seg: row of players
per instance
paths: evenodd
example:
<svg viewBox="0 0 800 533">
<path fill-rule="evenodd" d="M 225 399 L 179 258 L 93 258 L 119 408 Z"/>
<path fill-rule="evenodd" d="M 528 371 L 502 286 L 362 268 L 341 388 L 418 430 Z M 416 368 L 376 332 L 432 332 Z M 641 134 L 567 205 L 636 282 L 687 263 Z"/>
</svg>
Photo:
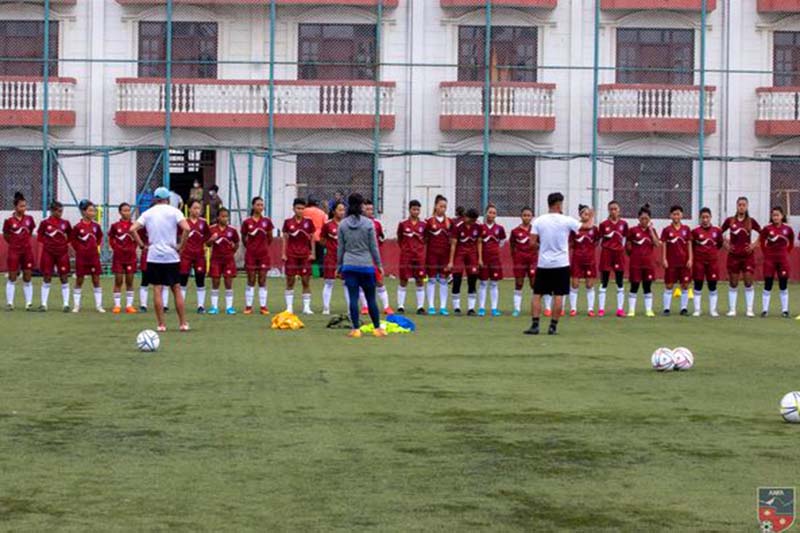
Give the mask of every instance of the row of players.
<svg viewBox="0 0 800 533">
<path fill-rule="evenodd" d="M 640 208 L 637 224 L 631 226 L 622 218 L 618 202 L 608 203 L 608 217 L 596 227 L 592 208 L 579 206 L 581 229 L 572 235 L 570 315 L 576 315 L 580 280 L 585 281 L 588 316 L 595 315 L 595 279 L 600 275 L 598 316 L 604 316 L 607 287 L 613 274 L 617 287 L 617 316 L 635 316 L 639 288 L 644 294 L 646 315 L 653 316 L 652 290 L 657 260 L 665 269 L 664 314 L 670 314 L 671 294 L 676 285 L 682 288 L 680 314 L 688 314 L 689 289 L 694 288 L 694 315 L 700 314 L 703 283 L 708 283 L 710 315 L 717 316 L 719 250 L 726 248 L 729 280 L 729 316 L 735 316 L 739 281 L 744 280 L 747 316 L 753 316 L 755 258 L 753 252 L 757 245 L 763 249 L 764 288 L 761 313 L 766 317 L 775 277 L 779 282 L 782 315 L 788 316 L 789 253 L 795 240 L 781 207 L 771 209 L 771 223 L 762 228 L 749 214 L 747 198 L 738 198 L 736 214 L 719 227 L 713 226 L 711 210 L 701 209 L 700 224 L 693 229 L 683 223 L 684 211 L 679 205 L 671 208 L 671 223 L 659 234 L 654 230 L 649 205 Z M 467 314 L 485 315 L 487 292 L 491 295 L 491 314 L 499 315 L 499 281 L 502 277 L 500 250 L 507 239 L 510 244 L 515 282 L 514 315 L 520 314 L 525 279 L 532 285 L 536 270 L 538 252 L 531 236 L 532 209 L 522 209 L 521 223 L 508 234 L 496 221 L 497 209 L 489 205 L 480 224 L 478 211 L 471 209 L 452 219 L 447 216 L 447 199 L 437 195 L 433 216 L 423 221 L 419 201 L 409 202 L 409 217 L 398 225 L 397 238 L 400 250 L 400 282 L 397 295 L 398 312 L 404 312 L 408 282 L 415 279 L 417 314 L 436 314 L 435 296 L 439 292 L 438 314 L 447 315 L 449 297 L 455 313 L 461 313 L 461 288 L 464 276 L 468 284 Z M 274 234 L 273 222 L 264 215 L 264 201 L 257 197 L 251 201 L 251 216 L 242 223 L 241 234 L 229 224 L 229 212 L 222 208 L 217 223 L 211 226 L 202 217 L 199 201 L 189 204 L 189 237 L 180 257 L 181 285 L 185 293 L 191 272 L 196 279 L 198 312 L 205 312 L 206 247 L 211 247 L 209 275 L 212 279 L 210 314 L 219 313 L 219 288 L 224 283 L 226 313 L 234 314 L 232 283 L 237 271 L 234 257 L 241 241 L 244 245 L 247 282 L 245 293 L 245 314 L 251 314 L 257 285 L 261 314 L 268 314 L 266 276 L 272 265 L 269 250 Z M 63 206 L 57 202 L 52 203 L 50 217 L 41 222 L 36 235 L 43 248 L 39 267 L 43 275 L 41 309 L 46 311 L 52 274 L 60 276 L 64 310 L 69 311 L 69 245 L 75 250 L 75 284 L 72 291 L 75 312 L 79 311 L 84 277 L 92 279 L 97 310 L 103 312 L 99 247 L 103 238 L 93 203 L 84 200 L 80 206 L 82 218 L 74 227 L 62 218 Z M 311 314 L 310 277 L 315 254 L 313 221 L 303 216 L 305 202 L 299 198 L 293 203 L 294 215 L 283 223 L 282 255 L 286 277 L 285 307 L 292 312 L 296 277 L 302 280 L 304 314 Z M 126 313 L 135 313 L 133 284 L 138 265 L 142 272 L 140 307 L 147 308 L 146 248 L 137 259 L 136 243 L 130 234 L 132 209 L 125 203 L 119 206 L 120 220 L 110 226 L 108 237 L 113 254 L 112 269 L 114 276 L 114 313 L 122 313 L 121 290 L 126 287 Z M 3 234 L 9 245 L 7 297 L 8 309 L 13 309 L 16 279 L 21 271 L 26 308 L 32 309 L 33 252 L 29 242 L 36 224 L 26 212 L 26 201 L 19 193 L 14 199 L 14 214 L 4 222 Z M 336 266 L 338 225 L 347 212 L 343 203 L 337 203 L 321 232 L 321 243 L 325 246 L 323 313 L 330 313 L 330 302 L 337 277 Z M 386 236 L 368 201 L 364 214 L 374 220 L 380 247 Z M 378 293 L 385 312 L 392 313 L 386 289 L 379 275 Z M 625 294 L 623 282 L 626 261 L 629 275 L 628 312 L 624 312 Z M 596 246 L 601 246 L 599 270 L 596 259 Z M 760 235 L 757 243 L 752 241 L 752 233 Z"/>
</svg>

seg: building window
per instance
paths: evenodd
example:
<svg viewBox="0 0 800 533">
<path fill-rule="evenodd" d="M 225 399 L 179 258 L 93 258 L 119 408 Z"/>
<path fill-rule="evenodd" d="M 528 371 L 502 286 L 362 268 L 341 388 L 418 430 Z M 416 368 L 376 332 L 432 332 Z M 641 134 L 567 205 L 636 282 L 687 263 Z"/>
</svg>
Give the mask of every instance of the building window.
<svg viewBox="0 0 800 533">
<path fill-rule="evenodd" d="M 774 33 L 773 70 L 773 84 L 777 87 L 795 86 L 800 85 L 800 32 L 784 32 L 780 31 Z"/>
<path fill-rule="evenodd" d="M 11 76 L 31 76 L 42 77 L 43 73 L 44 39 L 44 23 L 35 21 L 22 21 L 6 20 L 0 22 L 0 57 L 12 60 L 10 61 L 0 61 L 0 75 Z M 58 45 L 59 29 L 58 22 L 50 22 L 49 43 L 49 59 L 54 60 L 48 64 L 48 76 L 58 76 Z M 23 61 L 29 58 L 33 61 Z"/>
<path fill-rule="evenodd" d="M 13 205 L 13 197 L 17 191 L 22 193 L 27 201 L 28 209 L 39 210 L 43 209 L 42 186 L 42 166 L 43 154 L 41 150 L 0 149 L 0 209 L 11 210 Z M 51 168 L 50 173 L 51 179 L 50 189 L 48 195 L 48 202 L 57 196 L 57 175 L 55 161 L 51 161 Z"/>
<path fill-rule="evenodd" d="M 789 216 L 800 215 L 800 163 L 797 159 L 781 161 L 779 157 L 771 160 L 770 177 L 770 204 L 784 207 L 785 211 Z"/>
<path fill-rule="evenodd" d="M 651 84 L 694 85 L 694 30 L 667 29 L 620 28 L 617 32 L 617 62 L 616 79 L 617 83 L 634 84 Z"/>
<path fill-rule="evenodd" d="M 212 79 L 217 77 L 217 53 L 218 33 L 217 22 L 173 22 L 172 39 L 172 76 L 179 78 L 203 78 Z M 166 22 L 139 22 L 139 57 L 138 76 L 162 78 L 166 76 L 166 47 L 167 29 Z"/>
<path fill-rule="evenodd" d="M 298 154 L 296 161 L 296 174 L 297 196 L 302 197 L 312 196 L 325 203 L 334 197 L 339 190 L 346 196 L 352 193 L 359 192 L 367 198 L 371 198 L 373 193 L 373 170 L 374 160 L 371 154 L 345 153 L 333 153 L 331 154 Z"/>
<path fill-rule="evenodd" d="M 511 81 L 516 82 L 537 82 L 537 28 L 517 26 L 492 26 L 490 52 L 489 56 L 490 78 L 493 82 Z M 458 81 L 485 81 L 486 64 L 485 58 L 486 28 L 482 26 L 460 26 L 458 37 Z"/>
<path fill-rule="evenodd" d="M 525 207 L 534 207 L 535 195 L 535 157 L 527 156 L 502 156 L 490 155 L 489 160 L 489 178 L 488 197 L 490 202 L 496 205 L 501 216 L 515 216 Z M 481 208 L 482 182 L 483 156 L 457 156 L 456 167 L 456 205 L 472 208 Z"/>
<path fill-rule="evenodd" d="M 372 24 L 300 24 L 298 35 L 298 78 L 312 80 L 375 80 L 377 72 L 376 43 L 376 26 Z"/>
<path fill-rule="evenodd" d="M 649 203 L 651 207 L 653 218 L 669 219 L 669 210 L 672 205 L 681 205 L 687 213 L 692 213 L 692 193 L 693 163 L 692 159 L 676 158 L 658 158 L 614 157 L 614 194 L 622 209 L 624 216 L 633 217 L 644 204 Z"/>
</svg>

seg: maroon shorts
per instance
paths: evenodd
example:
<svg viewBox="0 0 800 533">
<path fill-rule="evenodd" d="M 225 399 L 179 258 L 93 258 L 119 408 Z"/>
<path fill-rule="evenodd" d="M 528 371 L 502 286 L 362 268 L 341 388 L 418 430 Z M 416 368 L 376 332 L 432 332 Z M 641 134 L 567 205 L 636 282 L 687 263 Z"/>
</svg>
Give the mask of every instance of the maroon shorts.
<svg viewBox="0 0 800 533">
<path fill-rule="evenodd" d="M 81 276 L 79 277 L 88 276 L 99 275 L 102 273 L 102 269 L 99 256 L 87 259 L 76 258 L 75 269 L 76 276 Z"/>
<path fill-rule="evenodd" d="M 531 281 L 535 280 L 538 258 L 534 255 L 518 255 L 513 258 L 513 277 L 518 280 L 527 278 Z"/>
<path fill-rule="evenodd" d="M 425 260 L 428 277 L 445 276 L 449 274 L 448 268 L 449 258 L 449 250 L 438 251 L 429 249 L 425 259 Z"/>
<path fill-rule="evenodd" d="M 410 279 L 421 280 L 425 277 L 426 271 L 424 263 L 425 261 L 425 257 L 420 255 L 410 255 L 400 254 L 399 271 L 399 279 L 404 282 Z"/>
<path fill-rule="evenodd" d="M 297 277 L 295 276 L 305 277 L 311 275 L 311 262 L 309 257 L 289 257 L 285 263 L 285 275 L 288 277 Z"/>
<path fill-rule="evenodd" d="M 685 266 L 681 267 L 668 267 L 664 273 L 664 281 L 666 285 L 673 285 L 677 283 L 684 285 L 689 283 L 693 273 Z"/>
<path fill-rule="evenodd" d="M 484 265 L 480 270 L 479 276 L 481 281 L 500 281 L 503 277 L 503 269 L 501 260 L 499 256 L 488 256 L 484 258 Z"/>
<path fill-rule="evenodd" d="M 326 254 L 323 261 L 323 278 L 327 280 L 332 280 L 341 277 L 337 275 L 337 257 L 332 257 L 328 254 Z"/>
<path fill-rule="evenodd" d="M 179 267 L 179 274 L 184 275 L 189 275 L 193 269 L 196 274 L 205 274 L 207 266 L 204 252 L 199 254 L 187 255 L 181 255 Z"/>
<path fill-rule="evenodd" d="M 21 250 L 15 250 L 9 249 L 7 259 L 7 269 L 9 273 L 17 273 L 21 271 L 33 270 L 34 260 L 33 252 L 31 248 Z"/>
<path fill-rule="evenodd" d="M 704 258 L 696 256 L 693 263 L 692 270 L 692 274 L 693 280 L 698 281 L 708 280 L 709 281 L 717 281 L 720 277 L 717 257 L 711 258 Z"/>
<path fill-rule="evenodd" d="M 600 265 L 600 272 L 615 272 L 624 271 L 625 265 L 625 254 L 623 250 L 613 250 L 605 248 L 601 248 Z"/>
<path fill-rule="evenodd" d="M 111 272 L 114 274 L 131 274 L 137 272 L 137 259 L 134 251 L 132 258 L 131 256 L 120 256 L 120 254 L 115 253 L 112 258 L 112 263 Z"/>
<path fill-rule="evenodd" d="M 265 249 L 266 250 L 256 250 L 252 251 L 248 250 L 245 251 L 245 269 L 248 271 L 259 271 L 261 270 L 266 271 L 270 269 L 271 265 L 271 260 L 269 250 Z"/>
<path fill-rule="evenodd" d="M 236 276 L 237 272 L 235 257 L 231 256 L 226 258 L 216 258 L 211 260 L 210 265 L 210 270 L 209 275 L 213 278 L 218 278 L 222 277 L 227 278 L 232 278 Z"/>
<path fill-rule="evenodd" d="M 593 279 L 597 277 L 597 267 L 594 258 L 587 258 L 573 257 L 570 266 L 571 277 L 577 279 Z"/>
<path fill-rule="evenodd" d="M 756 266 L 755 255 L 753 254 L 742 255 L 729 253 L 727 257 L 727 269 L 730 274 L 738 274 L 742 272 L 753 274 L 755 271 Z"/>
<path fill-rule="evenodd" d="M 40 259 L 40 271 L 44 274 L 53 274 L 54 272 L 60 275 L 65 275 L 70 273 L 70 264 L 69 255 L 66 251 L 60 254 L 54 254 L 43 248 Z"/>
<path fill-rule="evenodd" d="M 790 267 L 788 254 L 774 256 L 765 254 L 763 260 L 763 278 L 788 278 L 790 274 Z"/>
<path fill-rule="evenodd" d="M 464 274 L 468 276 L 476 276 L 479 272 L 477 250 L 458 251 L 457 249 L 454 259 L 453 266 L 453 274 Z"/>
<path fill-rule="evenodd" d="M 631 260 L 629 267 L 629 281 L 633 283 L 640 283 L 644 281 L 655 281 L 655 266 L 652 262 Z"/>
</svg>

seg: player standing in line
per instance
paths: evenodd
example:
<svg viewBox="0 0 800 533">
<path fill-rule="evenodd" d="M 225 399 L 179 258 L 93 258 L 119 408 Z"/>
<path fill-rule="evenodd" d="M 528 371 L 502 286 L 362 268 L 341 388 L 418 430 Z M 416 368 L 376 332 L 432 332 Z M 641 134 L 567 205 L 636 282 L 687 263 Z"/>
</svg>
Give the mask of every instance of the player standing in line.
<svg viewBox="0 0 800 533">
<path fill-rule="evenodd" d="M 23 291 L 26 311 L 31 311 L 33 294 L 32 279 L 32 272 L 34 260 L 33 250 L 31 244 L 31 238 L 36 227 L 34 220 L 31 216 L 26 214 L 27 202 L 21 192 L 15 192 L 13 201 L 14 213 L 3 223 L 3 235 L 8 245 L 6 298 L 8 311 L 14 310 L 15 289 L 16 281 L 20 272 L 22 272 L 23 280 Z"/>
<path fill-rule="evenodd" d="M 137 243 L 129 231 L 133 224 L 131 217 L 131 205 L 123 201 L 118 208 L 121 219 L 112 224 L 108 232 L 109 245 L 113 253 L 111 270 L 114 275 L 113 295 L 114 303 L 112 313 L 121 314 L 121 289 L 124 282 L 126 290 L 126 304 L 125 311 L 128 315 L 137 313 L 134 303 L 134 278 L 137 268 Z"/>
<path fill-rule="evenodd" d="M 241 234 L 243 243 L 245 247 L 245 264 L 247 275 L 247 286 L 245 290 L 245 306 L 244 315 L 252 314 L 252 308 L 254 297 L 256 280 L 259 287 L 259 302 L 261 315 L 268 315 L 269 311 L 267 306 L 268 294 L 266 281 L 268 272 L 271 266 L 270 249 L 273 239 L 274 226 L 270 218 L 263 215 L 265 207 L 264 200 L 260 197 L 254 197 L 251 202 L 251 216 L 242 223 Z"/>
<path fill-rule="evenodd" d="M 728 296 L 729 308 L 727 316 L 732 317 L 736 316 L 738 289 L 739 280 L 743 277 L 747 317 L 754 317 L 754 303 L 755 289 L 753 285 L 753 276 L 756 265 L 754 252 L 756 245 L 752 240 L 752 233 L 760 234 L 762 228 L 756 220 L 751 218 L 749 214 L 749 203 L 747 197 L 738 197 L 737 202 L 736 214 L 726 219 L 721 228 L 723 232 L 729 232 L 728 237 L 725 241 L 725 246 L 728 251 L 727 266 L 729 281 L 729 292 Z"/>
<path fill-rule="evenodd" d="M 415 280 L 416 292 L 417 315 L 425 315 L 425 288 L 424 284 L 425 272 L 425 245 L 426 223 L 420 219 L 421 203 L 417 200 L 412 200 L 409 204 L 409 218 L 398 223 L 397 234 L 397 240 L 400 251 L 399 283 L 397 295 L 397 312 L 401 314 L 405 313 L 405 304 L 408 281 L 413 278 Z"/>
<path fill-rule="evenodd" d="M 655 229 L 652 224 L 650 205 L 646 203 L 638 212 L 639 225 L 629 229 L 626 241 L 626 251 L 630 258 L 629 269 L 629 280 L 630 284 L 628 317 L 634 317 L 636 313 L 637 295 L 640 285 L 643 289 L 645 304 L 645 313 L 647 317 L 654 317 L 653 307 L 652 284 L 655 278 L 655 263 L 653 255 L 655 248 L 661 245 Z"/>
<path fill-rule="evenodd" d="M 369 199 L 365 199 L 363 206 L 365 216 L 372 220 L 375 227 L 376 234 L 378 241 L 379 252 L 382 254 L 386 236 L 381 222 L 375 218 L 374 202 Z M 385 286 L 383 274 L 378 271 L 376 266 L 376 278 L 377 296 L 381 302 L 384 314 L 389 315 L 394 312 L 389 303 L 389 299 L 388 292 Z M 362 290 L 360 296 L 362 307 L 362 314 L 368 314 L 367 302 Z"/>
<path fill-rule="evenodd" d="M 617 306 L 616 317 L 625 317 L 624 306 L 624 280 L 626 237 L 629 231 L 628 223 L 620 217 L 620 205 L 615 199 L 608 203 L 608 218 L 600 224 L 599 228 L 602 240 L 601 245 L 600 270 L 601 274 L 601 286 L 599 292 L 599 303 L 598 316 L 603 317 L 605 313 L 606 294 L 611 272 L 614 272 L 617 289 Z"/>
<path fill-rule="evenodd" d="M 320 235 L 320 243 L 325 249 L 325 254 L 323 262 L 323 273 L 324 283 L 322 296 L 323 304 L 323 315 L 330 315 L 330 308 L 335 280 L 340 277 L 337 272 L 338 248 L 338 236 L 339 226 L 346 214 L 346 207 L 342 201 L 336 201 L 333 206 L 329 215 L 330 219 L 327 223 L 323 225 Z M 347 306 L 349 310 L 349 293 L 346 286 L 344 288 L 344 295 Z"/>
<path fill-rule="evenodd" d="M 453 226 L 451 232 L 451 245 L 448 269 L 453 275 L 453 291 L 452 295 L 454 312 L 457 315 L 461 314 L 460 301 L 460 289 L 463 276 L 466 273 L 468 284 L 468 308 L 467 315 L 472 316 L 476 314 L 475 308 L 477 297 L 476 290 L 479 271 L 483 267 L 482 256 L 482 242 L 481 237 L 482 227 L 477 221 L 479 214 L 475 208 L 469 208 L 466 213 L 462 224 Z"/>
<path fill-rule="evenodd" d="M 662 263 L 665 270 L 664 276 L 665 288 L 663 294 L 663 315 L 669 316 L 671 312 L 671 302 L 673 289 L 676 283 L 680 284 L 681 292 L 680 316 L 688 316 L 688 290 L 692 272 L 693 255 L 692 244 L 692 231 L 690 227 L 682 223 L 683 215 L 683 207 L 674 204 L 670 209 L 671 224 L 662 230 L 661 239 L 664 245 L 662 249 Z"/>
<path fill-rule="evenodd" d="M 446 317 L 449 313 L 448 309 L 448 267 L 450 252 L 450 235 L 452 227 L 452 221 L 446 216 L 447 200 L 443 195 L 437 195 L 435 199 L 433 216 L 426 220 L 426 248 L 425 265 L 427 270 L 428 280 L 427 287 L 428 315 L 436 315 L 435 297 L 437 282 L 438 284 L 440 301 L 439 314 Z"/>
<path fill-rule="evenodd" d="M 185 301 L 189 278 L 193 269 L 195 279 L 197 295 L 197 314 L 205 314 L 205 280 L 207 267 L 206 263 L 205 246 L 210 237 L 209 225 L 206 220 L 202 218 L 202 203 L 197 200 L 190 200 L 188 211 L 189 215 L 186 221 L 189 227 L 189 233 L 184 247 L 181 251 L 179 271 L 181 291 Z"/>
<path fill-rule="evenodd" d="M 521 211 L 521 224 L 510 232 L 510 244 L 513 267 L 513 273 L 515 281 L 515 289 L 513 299 L 513 312 L 512 316 L 516 317 L 520 316 L 523 296 L 523 288 L 527 277 L 531 291 L 533 290 L 538 258 L 537 250 L 532 235 L 533 210 L 525 206 Z"/>
<path fill-rule="evenodd" d="M 586 205 L 579 205 L 579 216 L 582 226 L 578 231 L 570 233 L 570 242 L 572 250 L 572 257 L 570 265 L 571 271 L 571 285 L 569 297 L 570 303 L 570 310 L 569 314 L 572 318 L 577 315 L 577 303 L 579 292 L 580 279 L 585 280 L 587 303 L 587 316 L 594 317 L 595 292 L 594 281 L 597 276 L 596 248 L 600 240 L 599 228 L 593 224 L 594 214 L 592 208 Z"/>
<path fill-rule="evenodd" d="M 61 280 L 62 303 L 64 312 L 69 312 L 70 308 L 69 301 L 70 290 L 69 285 L 70 263 L 68 246 L 72 229 L 71 224 L 63 218 L 63 205 L 56 200 L 50 203 L 50 217 L 42 220 L 37 231 L 37 240 L 43 245 L 40 260 L 40 270 L 42 274 L 43 282 L 41 288 L 41 302 L 40 311 L 46 312 L 49 298 L 50 286 L 54 269 Z"/>
<path fill-rule="evenodd" d="M 289 313 L 293 312 L 295 278 L 299 276 L 301 278 L 303 294 L 303 314 L 308 315 L 314 314 L 311 308 L 311 291 L 310 287 L 311 265 L 315 258 L 315 247 L 313 238 L 315 230 L 312 220 L 304 217 L 303 212 L 306 206 L 305 200 L 301 198 L 296 198 L 293 203 L 294 216 L 285 220 L 282 231 L 283 235 L 282 242 L 282 259 L 285 265 L 286 285 L 285 299 L 286 303 L 286 309 Z"/>
<path fill-rule="evenodd" d="M 694 311 L 693 316 L 697 317 L 701 315 L 701 307 L 703 281 L 707 281 L 709 290 L 709 312 L 711 317 L 718 317 L 717 305 L 718 297 L 717 286 L 719 278 L 718 253 L 723 245 L 723 233 L 720 228 L 712 225 L 712 214 L 709 208 L 705 207 L 700 210 L 700 226 L 696 227 L 692 232 L 693 264 L 692 268 L 694 284 Z"/>
<path fill-rule="evenodd" d="M 478 316 L 486 316 L 485 306 L 488 288 L 491 294 L 491 314 L 496 317 L 502 314 L 498 309 L 499 301 L 499 282 L 503 277 L 503 271 L 500 250 L 507 237 L 505 229 L 502 225 L 496 223 L 497 209 L 494 204 L 489 204 L 486 211 L 482 227 L 481 238 L 482 242 L 481 246 L 482 266 L 480 270 L 479 303 Z"/>
<path fill-rule="evenodd" d="M 148 309 L 149 281 L 147 274 L 147 256 L 149 244 L 149 240 L 146 229 L 143 227 L 138 230 L 139 239 L 142 243 L 139 263 L 140 279 L 139 298 L 140 304 L 139 309 L 140 313 L 146 313 Z"/>
<path fill-rule="evenodd" d="M 219 314 L 219 296 L 220 278 L 224 278 L 226 314 L 235 316 L 233 282 L 237 272 L 235 260 L 235 254 L 238 248 L 240 240 L 237 230 L 229 224 L 229 211 L 225 208 L 221 208 L 218 213 L 216 224 L 209 228 L 210 237 L 207 243 L 211 248 L 210 270 L 209 274 L 212 279 L 211 304 L 208 314 L 213 315 Z"/>
<path fill-rule="evenodd" d="M 94 292 L 95 303 L 97 312 L 102 313 L 106 312 L 102 305 L 102 287 L 100 283 L 101 265 L 100 261 L 99 248 L 102 243 L 103 235 L 101 227 L 94 221 L 96 216 L 96 207 L 90 200 L 82 200 L 79 204 L 82 219 L 74 226 L 71 236 L 71 243 L 75 253 L 75 267 L 76 275 L 73 293 L 74 306 L 72 312 L 76 313 L 80 312 L 82 285 L 86 276 L 91 276 Z"/>
<path fill-rule="evenodd" d="M 771 210 L 771 223 L 763 228 L 760 235 L 760 243 L 763 254 L 763 264 L 764 286 L 762 296 L 762 317 L 767 317 L 770 304 L 771 292 L 774 283 L 774 279 L 777 275 L 779 283 L 782 317 L 789 318 L 789 303 L 788 280 L 790 273 L 789 255 L 794 245 L 795 236 L 791 227 L 786 224 L 786 217 L 783 208 L 775 205 Z"/>
</svg>

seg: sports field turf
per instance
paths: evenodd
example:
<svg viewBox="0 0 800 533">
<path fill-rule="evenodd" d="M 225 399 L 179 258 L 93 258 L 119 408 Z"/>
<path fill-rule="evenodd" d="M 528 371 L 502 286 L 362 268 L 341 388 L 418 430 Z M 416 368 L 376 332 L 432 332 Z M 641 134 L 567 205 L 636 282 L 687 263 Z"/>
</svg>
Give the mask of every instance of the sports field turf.
<svg viewBox="0 0 800 533">
<path fill-rule="evenodd" d="M 0 530 L 27 531 L 246 531 L 756 531 L 756 487 L 798 485 L 800 427 L 782 423 L 776 404 L 785 392 L 800 389 L 798 354 L 799 324 L 793 320 L 704 318 L 563 319 L 559 337 L 523 337 L 528 318 L 420 318 L 416 335 L 348 340 L 342 330 L 325 330 L 326 317 L 315 315 L 301 332 L 274 332 L 262 316 L 190 317 L 194 332 L 176 333 L 174 312 L 157 354 L 140 354 L 133 345 L 137 331 L 153 325 L 153 316 L 100 316 L 88 309 L 79 314 L 0 313 Z M 694 351 L 697 365 L 690 372 L 659 374 L 649 369 L 649 354 L 660 345 L 685 345 Z M 283 294 L 279 280 L 270 280 L 271 309 L 280 311 Z M 794 309 L 800 312 L 800 287 L 794 286 Z M 511 285 L 502 285 L 503 299 L 510 305 Z M 61 300 L 56 286 L 51 295 L 51 307 Z M 721 287 L 721 307 L 726 308 L 726 287 Z M 241 279 L 236 304 L 242 305 Z M 92 292 L 84 289 L 87 309 Z"/>
</svg>

